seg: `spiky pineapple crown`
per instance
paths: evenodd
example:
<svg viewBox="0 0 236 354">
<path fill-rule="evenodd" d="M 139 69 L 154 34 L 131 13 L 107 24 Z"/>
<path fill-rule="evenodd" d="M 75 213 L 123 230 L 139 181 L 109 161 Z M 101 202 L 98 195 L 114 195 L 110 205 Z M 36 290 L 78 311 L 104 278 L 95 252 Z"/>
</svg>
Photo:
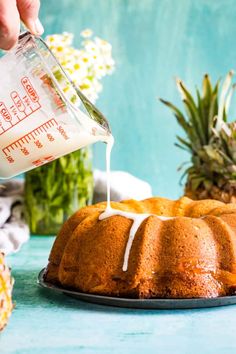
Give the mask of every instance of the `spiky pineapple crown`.
<svg viewBox="0 0 236 354">
<path fill-rule="evenodd" d="M 187 175 L 187 185 L 193 190 L 200 188 L 209 190 L 214 186 L 226 189 L 236 189 L 236 122 L 228 123 L 228 112 L 232 96 L 235 86 L 232 82 L 233 73 L 231 70 L 227 75 L 223 83 L 220 88 L 220 79 L 213 87 L 208 75 L 204 75 L 202 86 L 202 95 L 197 87 L 196 90 L 196 99 L 194 99 L 181 80 L 177 79 L 176 83 L 182 99 L 185 110 L 185 114 L 180 111 L 176 106 L 169 102 L 162 99 L 160 100 L 172 110 L 178 122 L 186 134 L 185 139 L 177 135 L 177 146 L 187 151 L 192 155 L 191 160 L 191 164 L 185 171 L 184 175 Z"/>
</svg>

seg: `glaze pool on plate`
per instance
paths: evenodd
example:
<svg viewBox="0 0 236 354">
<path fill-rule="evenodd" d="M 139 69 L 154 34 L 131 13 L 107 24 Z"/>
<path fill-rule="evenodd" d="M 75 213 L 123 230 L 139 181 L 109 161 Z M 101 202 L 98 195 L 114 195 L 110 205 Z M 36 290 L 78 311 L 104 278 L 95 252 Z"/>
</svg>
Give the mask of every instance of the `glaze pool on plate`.
<svg viewBox="0 0 236 354">
<path fill-rule="evenodd" d="M 236 295 L 222 297 L 210 298 L 181 299 L 139 299 L 123 298 L 113 297 L 83 293 L 62 288 L 62 287 L 51 284 L 44 280 L 45 267 L 40 272 L 38 276 L 38 283 L 41 287 L 65 294 L 77 299 L 80 300 L 103 305 L 128 308 L 153 309 L 181 309 L 202 308 L 223 306 L 236 304 Z"/>
</svg>

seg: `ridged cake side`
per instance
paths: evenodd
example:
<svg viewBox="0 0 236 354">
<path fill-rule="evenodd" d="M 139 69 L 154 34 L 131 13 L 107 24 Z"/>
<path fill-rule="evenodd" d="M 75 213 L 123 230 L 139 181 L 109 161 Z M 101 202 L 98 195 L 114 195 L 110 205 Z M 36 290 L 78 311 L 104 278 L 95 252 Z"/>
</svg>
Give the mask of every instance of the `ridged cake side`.
<svg viewBox="0 0 236 354">
<path fill-rule="evenodd" d="M 112 208 L 129 212 L 153 214 L 171 218 L 164 221 L 155 216 L 149 216 L 140 226 L 135 236 L 129 257 L 128 268 L 125 273 L 122 269 L 125 250 L 133 220 L 120 216 L 115 216 L 102 220 L 98 220 L 99 216 L 105 209 L 107 203 L 102 203 L 82 209 L 76 213 L 65 223 L 56 239 L 50 255 L 46 277 L 47 281 L 61 284 L 65 287 L 77 289 L 84 292 L 109 295 L 148 298 L 153 297 L 182 298 L 223 296 L 234 292 L 236 284 L 236 204 L 225 204 L 214 200 L 194 201 L 184 197 L 176 201 L 172 201 L 162 198 L 152 198 L 140 202 L 132 200 L 112 204 Z"/>
</svg>

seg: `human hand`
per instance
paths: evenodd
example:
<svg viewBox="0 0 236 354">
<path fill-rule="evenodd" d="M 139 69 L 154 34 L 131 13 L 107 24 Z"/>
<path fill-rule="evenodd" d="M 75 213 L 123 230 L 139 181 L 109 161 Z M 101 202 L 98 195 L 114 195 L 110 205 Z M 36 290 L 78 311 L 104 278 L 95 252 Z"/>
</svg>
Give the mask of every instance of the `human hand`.
<svg viewBox="0 0 236 354">
<path fill-rule="evenodd" d="M 22 20 L 32 34 L 38 35 L 42 34 L 44 30 L 42 25 L 38 17 L 40 5 L 40 0 L 0 0 L 0 48 L 7 50 L 13 47 L 16 42 L 17 42 L 20 31 L 20 21 Z"/>
</svg>

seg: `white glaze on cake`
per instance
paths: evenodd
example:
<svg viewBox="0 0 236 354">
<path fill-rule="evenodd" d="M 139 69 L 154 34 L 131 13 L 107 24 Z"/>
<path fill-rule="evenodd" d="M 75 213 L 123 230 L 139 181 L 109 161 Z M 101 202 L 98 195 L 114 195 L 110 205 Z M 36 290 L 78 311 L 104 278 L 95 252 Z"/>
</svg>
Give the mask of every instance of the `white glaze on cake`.
<svg viewBox="0 0 236 354">
<path fill-rule="evenodd" d="M 115 216 L 121 216 L 132 220 L 133 222 L 132 226 L 130 230 L 128 239 L 124 256 L 123 268 L 122 266 L 123 271 L 127 271 L 128 267 L 128 262 L 130 253 L 134 238 L 136 233 L 143 221 L 152 215 L 162 220 L 166 220 L 172 217 L 159 216 L 151 214 L 146 214 L 142 213 L 142 214 L 128 212 L 115 209 L 111 208 L 110 197 L 110 162 L 111 152 L 114 142 L 113 136 L 110 136 L 108 140 L 107 138 L 106 157 L 107 180 L 107 206 L 105 211 L 99 216 L 99 220 L 103 220 L 110 217 Z"/>
<path fill-rule="evenodd" d="M 166 220 L 172 218 L 170 217 L 159 216 L 151 214 L 146 214 L 142 213 L 142 214 L 128 212 L 115 209 L 111 208 L 111 206 L 107 206 L 106 210 L 99 216 L 99 220 L 103 220 L 110 217 L 115 216 L 121 216 L 132 220 L 133 222 L 132 226 L 130 230 L 128 239 L 124 256 L 123 266 L 122 269 L 123 271 L 127 271 L 128 267 L 128 262 L 131 249 L 135 236 L 135 235 L 143 221 L 149 217 L 154 216 L 160 219 L 161 220 Z"/>
</svg>

